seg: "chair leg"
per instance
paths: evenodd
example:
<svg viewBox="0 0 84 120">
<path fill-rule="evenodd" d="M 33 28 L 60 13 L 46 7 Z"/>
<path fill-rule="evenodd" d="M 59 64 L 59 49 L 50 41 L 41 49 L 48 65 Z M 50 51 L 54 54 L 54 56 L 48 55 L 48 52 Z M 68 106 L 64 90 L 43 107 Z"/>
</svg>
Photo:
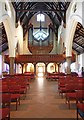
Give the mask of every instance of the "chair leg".
<svg viewBox="0 0 84 120">
<path fill-rule="evenodd" d="M 9 112 L 8 119 L 9 120 L 10 120 L 10 114 Z"/>
<path fill-rule="evenodd" d="M 16 99 L 16 111 L 17 109 L 18 103 L 18 99 Z"/>
<path fill-rule="evenodd" d="M 20 104 L 20 96 L 18 100 L 19 102 L 19 106 Z"/>
<path fill-rule="evenodd" d="M 77 109 L 77 120 L 78 120 L 78 107 Z"/>
<path fill-rule="evenodd" d="M 68 99 L 68 107 L 70 110 L 70 101 Z"/>
<path fill-rule="evenodd" d="M 67 104 L 67 97 L 65 97 L 65 104 Z"/>
</svg>

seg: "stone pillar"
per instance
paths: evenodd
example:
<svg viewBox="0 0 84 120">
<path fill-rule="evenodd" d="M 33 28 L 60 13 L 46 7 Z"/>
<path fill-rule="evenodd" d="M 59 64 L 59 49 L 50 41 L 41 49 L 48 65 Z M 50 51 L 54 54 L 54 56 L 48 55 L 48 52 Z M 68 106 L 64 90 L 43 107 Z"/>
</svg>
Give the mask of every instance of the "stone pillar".
<svg viewBox="0 0 84 120">
<path fill-rule="evenodd" d="M 76 70 L 78 73 L 78 55 L 76 53 L 76 63 L 75 64 Z"/>
<path fill-rule="evenodd" d="M 33 45 L 33 36 L 32 38 L 33 31 L 33 27 L 32 29 L 33 25 L 29 30 L 29 44 L 32 45 Z"/>
<path fill-rule="evenodd" d="M 45 74 L 47 74 L 47 67 L 48 63 L 45 63 Z"/>
<path fill-rule="evenodd" d="M 71 68 L 70 70 L 71 60 L 71 56 L 67 57 L 66 56 L 67 68 L 66 70 L 67 74 L 71 74 Z"/>
<path fill-rule="evenodd" d="M 54 63 L 55 67 L 55 72 L 57 72 L 56 67 L 56 63 Z"/>
<path fill-rule="evenodd" d="M 29 64 L 25 64 L 25 72 L 27 72 L 27 65 Z"/>
<path fill-rule="evenodd" d="M 36 63 L 33 63 L 34 67 L 34 75 L 36 75 Z"/>
<path fill-rule="evenodd" d="M 15 62 L 15 75 L 16 73 L 16 66 L 17 64 Z"/>
<path fill-rule="evenodd" d="M 22 75 L 23 73 L 23 71 L 24 63 L 21 63 L 22 71 Z"/>
<path fill-rule="evenodd" d="M 60 64 L 58 62 L 57 66 L 58 64 L 58 72 L 60 72 Z"/>
<path fill-rule="evenodd" d="M 12 75 L 14 74 L 14 62 L 15 58 L 14 57 L 10 57 L 10 67 L 9 74 Z"/>
</svg>

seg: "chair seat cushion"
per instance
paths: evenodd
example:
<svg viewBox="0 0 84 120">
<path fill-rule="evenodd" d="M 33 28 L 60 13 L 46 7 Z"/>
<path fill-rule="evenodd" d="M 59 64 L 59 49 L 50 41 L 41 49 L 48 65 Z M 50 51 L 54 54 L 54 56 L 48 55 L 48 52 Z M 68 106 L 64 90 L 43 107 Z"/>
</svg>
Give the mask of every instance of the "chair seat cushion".
<svg viewBox="0 0 84 120">
<path fill-rule="evenodd" d="M 10 109 L 8 108 L 0 108 L 0 119 L 4 119 L 5 118 L 9 115 L 10 111 Z"/>
<path fill-rule="evenodd" d="M 66 88 L 64 87 L 60 87 L 60 90 L 64 92 L 65 90 L 66 92 Z"/>
<path fill-rule="evenodd" d="M 11 99 L 13 99 L 20 98 L 20 94 L 11 94 Z"/>
<path fill-rule="evenodd" d="M 84 111 L 84 103 L 78 103 L 77 106 L 77 108 L 81 110 L 83 113 Z"/>
<path fill-rule="evenodd" d="M 76 93 L 74 92 L 70 93 L 66 93 L 66 97 L 71 98 L 76 98 Z"/>
</svg>

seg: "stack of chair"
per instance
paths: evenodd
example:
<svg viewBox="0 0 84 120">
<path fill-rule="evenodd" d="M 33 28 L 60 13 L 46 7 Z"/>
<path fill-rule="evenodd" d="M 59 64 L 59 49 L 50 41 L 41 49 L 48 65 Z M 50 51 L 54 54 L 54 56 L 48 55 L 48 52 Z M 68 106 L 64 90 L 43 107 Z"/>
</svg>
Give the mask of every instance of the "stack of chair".
<svg viewBox="0 0 84 120">
<path fill-rule="evenodd" d="M 78 103 L 77 105 L 77 120 L 80 118 L 78 116 L 79 116 L 84 120 L 84 103 Z"/>
<path fill-rule="evenodd" d="M 2 93 L 10 93 L 11 97 L 11 103 L 14 102 L 16 103 L 16 111 L 19 104 L 20 106 L 20 100 L 23 95 L 26 96 L 27 88 L 30 86 L 27 85 L 27 81 L 24 76 L 20 76 L 22 75 L 18 76 L 10 76 L 6 78 L 3 78 L 2 81 Z"/>
<path fill-rule="evenodd" d="M 72 92 L 70 92 L 66 93 L 65 98 L 66 96 L 66 104 L 67 102 L 70 109 L 70 101 L 75 101 L 77 105 L 78 101 L 80 101 L 80 102 L 84 100 L 84 79 L 82 78 L 78 78 L 80 77 L 76 78 L 73 80 L 73 87 L 74 91 Z"/>
<path fill-rule="evenodd" d="M 10 94 L 6 93 L 0 93 L 0 120 L 5 120 L 6 119 L 10 120 L 10 103 L 11 99 L 10 98 Z"/>
<path fill-rule="evenodd" d="M 65 101 L 66 100 L 65 102 L 68 104 L 69 109 L 70 107 L 70 101 L 75 101 L 77 104 L 79 100 L 80 102 L 84 100 L 84 78 L 76 76 L 65 76 L 67 77 L 60 78 L 58 81 L 58 90 L 60 95 L 61 93 L 62 97 L 64 93 L 65 97 Z"/>
</svg>

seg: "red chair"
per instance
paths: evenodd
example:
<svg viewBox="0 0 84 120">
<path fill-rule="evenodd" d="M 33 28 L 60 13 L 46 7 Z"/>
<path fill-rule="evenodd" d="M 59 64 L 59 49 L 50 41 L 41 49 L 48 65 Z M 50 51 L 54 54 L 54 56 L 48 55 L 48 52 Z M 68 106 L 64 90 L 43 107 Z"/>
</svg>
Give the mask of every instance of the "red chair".
<svg viewBox="0 0 84 120">
<path fill-rule="evenodd" d="M 16 109 L 17 111 L 18 102 L 20 106 L 20 93 L 19 86 L 17 85 L 12 85 L 10 86 L 9 87 L 9 92 L 11 96 L 11 102 L 16 102 Z"/>
<path fill-rule="evenodd" d="M 9 93 L 8 86 L 9 85 L 4 85 L 0 86 L 0 93 Z"/>
<path fill-rule="evenodd" d="M 5 93 L 1 93 L 3 94 L 0 94 L 0 107 L 1 105 L 0 112 L 0 120 L 3 120 L 8 119 L 9 120 L 10 118 L 10 94 Z"/>
<path fill-rule="evenodd" d="M 63 93 L 66 93 L 64 94 L 74 92 L 75 90 L 74 84 L 70 83 L 67 84 L 65 84 L 65 87 L 61 87 L 60 90 L 60 92 L 63 96 Z"/>
<path fill-rule="evenodd" d="M 77 120 L 79 119 L 78 116 L 79 114 L 80 116 L 83 120 L 84 120 L 84 103 L 78 103 L 77 106 Z"/>
<path fill-rule="evenodd" d="M 20 106 L 20 94 L 11 94 L 11 102 L 16 102 L 16 111 L 17 109 L 18 103 Z"/>
<path fill-rule="evenodd" d="M 18 84 L 20 87 L 19 91 L 20 93 L 21 94 L 22 94 L 26 97 L 27 90 L 28 86 L 27 85 L 27 81 L 26 81 L 22 79 L 20 79 L 19 81 L 18 79 Z"/>
<path fill-rule="evenodd" d="M 81 102 L 84 100 L 84 90 L 77 90 L 76 92 L 66 93 L 66 104 L 67 102 L 70 110 L 70 101 L 76 101 L 76 103 Z"/>
<path fill-rule="evenodd" d="M 5 120 L 6 119 L 10 120 L 10 109 L 8 108 L 0 108 L 0 120 Z"/>
</svg>

